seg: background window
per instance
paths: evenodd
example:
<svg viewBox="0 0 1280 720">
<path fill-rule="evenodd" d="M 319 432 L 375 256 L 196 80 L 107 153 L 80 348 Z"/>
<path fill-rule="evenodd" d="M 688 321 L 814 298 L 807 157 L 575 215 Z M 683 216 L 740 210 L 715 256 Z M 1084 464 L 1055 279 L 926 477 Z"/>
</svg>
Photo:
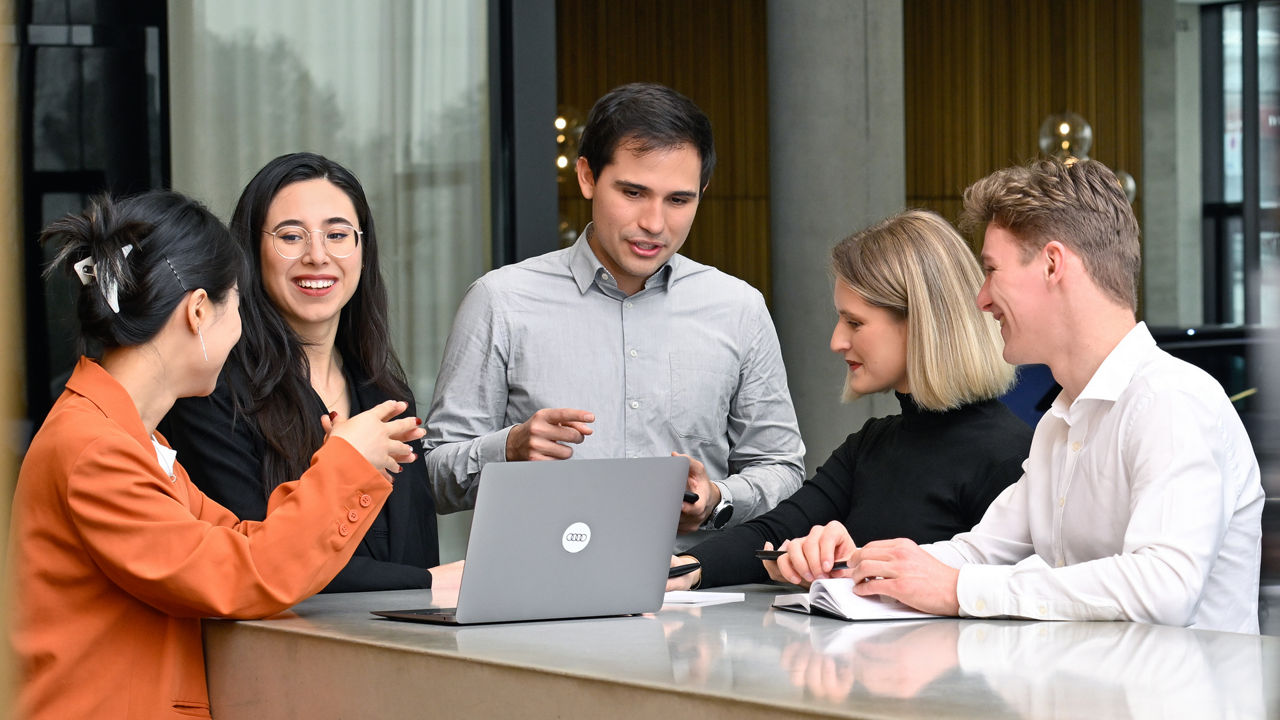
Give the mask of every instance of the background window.
<svg viewBox="0 0 1280 720">
<path fill-rule="evenodd" d="M 456 306 L 467 285 L 490 267 L 488 58 L 485 4 L 427 0 L 407 2 L 352 2 L 348 0 L 199 0 L 169 4 L 172 174 L 173 187 L 204 200 L 217 215 L 228 220 L 241 189 L 265 162 L 287 152 L 308 151 L 323 154 L 353 170 L 363 183 L 377 222 L 383 272 L 389 285 L 392 338 L 424 414 L 431 397 L 440 358 Z"/>
</svg>

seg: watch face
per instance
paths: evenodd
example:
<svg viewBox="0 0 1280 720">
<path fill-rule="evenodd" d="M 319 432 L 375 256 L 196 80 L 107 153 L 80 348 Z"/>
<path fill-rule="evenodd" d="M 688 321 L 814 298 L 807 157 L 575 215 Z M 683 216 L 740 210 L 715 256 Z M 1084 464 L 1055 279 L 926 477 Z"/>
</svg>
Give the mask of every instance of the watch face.
<svg viewBox="0 0 1280 720">
<path fill-rule="evenodd" d="M 733 513 L 733 505 L 725 505 L 714 512 L 712 520 L 713 527 L 716 529 L 721 529 L 731 520 Z"/>
</svg>

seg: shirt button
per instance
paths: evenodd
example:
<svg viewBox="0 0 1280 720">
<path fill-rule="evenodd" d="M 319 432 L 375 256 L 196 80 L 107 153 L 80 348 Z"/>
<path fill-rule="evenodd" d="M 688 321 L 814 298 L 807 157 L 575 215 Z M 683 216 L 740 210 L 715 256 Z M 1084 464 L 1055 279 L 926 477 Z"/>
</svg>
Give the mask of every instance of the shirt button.
<svg viewBox="0 0 1280 720">
<path fill-rule="evenodd" d="M 1074 441 L 1071 446 L 1071 450 L 1074 452 L 1079 452 L 1082 446 L 1079 441 Z"/>
<path fill-rule="evenodd" d="M 362 494 L 359 498 L 358 502 L 361 507 L 368 507 L 372 504 L 372 499 L 370 495 L 366 494 Z"/>
<path fill-rule="evenodd" d="M 640 405 L 638 401 L 632 401 L 629 406 L 633 409 L 638 409 Z"/>
<path fill-rule="evenodd" d="M 350 534 L 350 529 L 348 525 L 344 523 L 341 523 L 338 528 L 338 531 L 341 536 L 345 537 Z"/>
<path fill-rule="evenodd" d="M 634 349 L 631 349 L 629 352 L 630 357 L 634 358 L 638 356 L 638 352 Z"/>
<path fill-rule="evenodd" d="M 1041 616 L 1048 616 L 1048 611 L 1047 606 L 1043 605 L 1039 605 L 1038 611 Z"/>
<path fill-rule="evenodd" d="M 976 610 L 981 611 L 985 611 L 986 607 L 985 601 L 981 600 L 978 600 L 975 605 Z"/>
<path fill-rule="evenodd" d="M 627 309 L 631 309 L 633 307 L 633 303 L 629 301 L 628 301 L 624 303 L 624 307 Z"/>
<path fill-rule="evenodd" d="M 1064 561 L 1060 559 L 1056 561 L 1055 566 L 1059 568 L 1064 567 Z"/>
<path fill-rule="evenodd" d="M 355 510 L 351 510 L 348 514 L 348 520 L 353 523 L 359 521 L 359 516 Z"/>
<path fill-rule="evenodd" d="M 1058 506 L 1060 507 L 1064 507 L 1065 505 L 1065 497 L 1060 497 L 1058 502 Z"/>
</svg>

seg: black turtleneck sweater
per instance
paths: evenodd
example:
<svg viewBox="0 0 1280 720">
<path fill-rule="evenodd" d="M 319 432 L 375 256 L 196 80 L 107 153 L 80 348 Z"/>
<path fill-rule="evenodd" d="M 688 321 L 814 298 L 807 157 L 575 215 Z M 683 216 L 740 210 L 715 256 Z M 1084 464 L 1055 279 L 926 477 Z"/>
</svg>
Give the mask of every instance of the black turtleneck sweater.
<svg viewBox="0 0 1280 720">
<path fill-rule="evenodd" d="M 995 399 L 943 412 L 922 411 L 908 395 L 898 394 L 902 415 L 872 419 L 845 441 L 801 488 L 771 511 L 700 544 L 686 552 L 702 562 L 702 587 L 768 581 L 767 572 L 753 553 L 768 541 L 776 548 L 785 540 L 805 536 L 813 526 L 839 519 L 859 546 L 873 540 L 905 537 L 922 544 L 944 540 L 974 527 L 999 493 L 1021 476 L 1021 465 L 1029 450 L 1033 430 Z"/>
</svg>

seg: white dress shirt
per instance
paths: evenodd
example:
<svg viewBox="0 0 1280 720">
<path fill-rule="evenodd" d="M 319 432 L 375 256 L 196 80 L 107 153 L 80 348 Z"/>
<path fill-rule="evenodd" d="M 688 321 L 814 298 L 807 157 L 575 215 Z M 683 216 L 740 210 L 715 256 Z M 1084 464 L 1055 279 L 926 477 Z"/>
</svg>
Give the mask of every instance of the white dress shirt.
<svg viewBox="0 0 1280 720">
<path fill-rule="evenodd" d="M 474 506 L 480 469 L 488 462 L 504 461 L 508 430 L 542 408 L 575 408 L 595 413 L 593 433 L 572 447 L 575 458 L 666 456 L 677 450 L 704 462 L 709 477 L 733 498 L 733 525 L 765 512 L 798 489 L 803 479 L 803 447 L 791 399 L 776 333 L 761 294 L 744 281 L 676 254 L 632 296 L 624 294 L 590 249 L 585 231 L 574 246 L 489 272 L 473 284 L 462 301 L 451 331 L 427 421 L 426 462 L 438 508 L 444 513 Z M 705 530 L 679 536 L 678 549 L 698 542 Z"/>
<path fill-rule="evenodd" d="M 962 615 L 1067 620 L 1126 620 L 1257 634 L 1261 531 L 1260 520 L 1264 498 L 1257 461 L 1242 423 L 1219 384 L 1205 372 L 1160 350 L 1144 324 L 1140 323 L 1109 354 L 1076 400 L 1068 406 L 1060 396 L 1037 425 L 1022 478 L 999 496 L 974 530 L 924 548 L 946 564 L 960 568 L 957 592 Z"/>
</svg>

